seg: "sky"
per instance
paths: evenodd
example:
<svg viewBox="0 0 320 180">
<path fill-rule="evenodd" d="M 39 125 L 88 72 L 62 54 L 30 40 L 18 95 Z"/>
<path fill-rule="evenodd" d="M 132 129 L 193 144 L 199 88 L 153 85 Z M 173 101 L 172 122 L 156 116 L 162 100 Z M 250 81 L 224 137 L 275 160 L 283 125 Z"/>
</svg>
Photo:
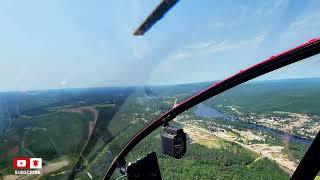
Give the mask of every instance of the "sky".
<svg viewBox="0 0 320 180">
<path fill-rule="evenodd" d="M 320 36 L 320 1 L 316 0 L 294 1 L 281 0 L 261 1 L 220 1 L 204 0 L 198 1 L 182 0 L 160 21 L 142 37 L 138 37 L 131 35 L 134 31 L 159 2 L 159 0 L 128 0 L 124 1 L 106 0 L 52 0 L 48 1 L 38 0 L 21 1 L 15 0 L 1 0 L 0 5 L 0 91 L 14 91 L 82 87 L 99 87 L 188 83 L 223 79 L 243 69 L 278 53 Z M 319 55 L 263 76 L 258 79 L 277 79 L 315 77 L 320 77 L 320 57 Z"/>
</svg>

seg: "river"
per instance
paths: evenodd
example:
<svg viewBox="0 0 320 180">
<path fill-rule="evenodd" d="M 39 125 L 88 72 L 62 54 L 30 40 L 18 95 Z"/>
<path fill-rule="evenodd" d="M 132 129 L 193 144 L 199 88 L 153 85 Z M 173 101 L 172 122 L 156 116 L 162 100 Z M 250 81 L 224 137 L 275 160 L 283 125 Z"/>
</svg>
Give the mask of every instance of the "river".
<svg viewBox="0 0 320 180">
<path fill-rule="evenodd" d="M 297 142 L 309 145 L 310 144 L 312 143 L 313 139 L 304 138 L 286 133 L 270 128 L 260 125 L 248 122 L 245 122 L 246 124 L 246 126 L 248 129 L 259 130 L 262 132 L 266 132 L 271 133 L 282 138 L 286 141 Z M 197 105 L 196 109 L 194 113 L 195 115 L 210 118 L 221 118 L 227 121 L 235 121 L 244 122 L 244 121 L 241 120 L 237 118 L 223 113 L 213 108 L 207 106 L 202 103 L 198 105 Z"/>
</svg>

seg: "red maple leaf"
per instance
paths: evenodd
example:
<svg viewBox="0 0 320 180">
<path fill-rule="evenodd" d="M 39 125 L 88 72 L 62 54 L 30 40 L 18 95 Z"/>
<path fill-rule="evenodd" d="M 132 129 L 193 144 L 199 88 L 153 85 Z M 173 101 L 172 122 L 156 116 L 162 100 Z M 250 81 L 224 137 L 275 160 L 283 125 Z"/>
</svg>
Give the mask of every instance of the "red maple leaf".
<svg viewBox="0 0 320 180">
<path fill-rule="evenodd" d="M 38 160 L 33 160 L 33 166 L 36 166 L 34 167 L 38 166 Z"/>
</svg>

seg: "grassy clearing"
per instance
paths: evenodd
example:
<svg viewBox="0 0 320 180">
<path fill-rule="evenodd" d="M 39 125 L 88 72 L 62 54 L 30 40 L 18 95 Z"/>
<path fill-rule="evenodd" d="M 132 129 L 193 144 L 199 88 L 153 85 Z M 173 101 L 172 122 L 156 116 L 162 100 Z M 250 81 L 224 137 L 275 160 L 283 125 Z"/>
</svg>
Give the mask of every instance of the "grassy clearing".
<svg viewBox="0 0 320 180">
<path fill-rule="evenodd" d="M 47 158 L 46 160 L 51 160 L 58 157 L 56 155 L 58 147 L 61 154 L 72 154 L 77 152 L 84 141 L 86 137 L 88 130 L 88 123 L 91 117 L 88 113 L 78 114 L 74 113 L 56 112 L 54 113 L 49 113 L 33 117 L 31 120 L 38 126 L 36 127 L 42 128 L 42 130 L 38 130 L 30 129 L 24 139 L 26 145 L 32 152 L 36 152 L 36 155 L 40 155 Z M 50 137 L 51 141 L 48 141 Z"/>
<path fill-rule="evenodd" d="M 212 134 L 206 132 L 201 130 L 188 127 L 187 128 L 185 125 L 184 130 L 192 140 L 192 141 L 201 145 L 203 145 L 209 148 L 221 148 L 222 143 L 220 138 L 217 137 Z"/>
</svg>

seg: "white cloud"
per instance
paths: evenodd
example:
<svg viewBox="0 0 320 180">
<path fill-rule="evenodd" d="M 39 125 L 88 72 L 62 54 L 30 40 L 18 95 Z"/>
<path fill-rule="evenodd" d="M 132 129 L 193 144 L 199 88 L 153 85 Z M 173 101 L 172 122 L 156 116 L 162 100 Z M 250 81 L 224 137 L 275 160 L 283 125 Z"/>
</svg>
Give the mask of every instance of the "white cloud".
<svg viewBox="0 0 320 180">
<path fill-rule="evenodd" d="M 276 1 L 265 1 L 261 6 L 257 7 L 256 12 L 255 10 L 255 15 L 258 16 L 267 16 L 271 15 L 276 11 L 282 7 L 286 6 L 287 0 L 278 0 Z"/>
<path fill-rule="evenodd" d="M 320 14 L 318 13 L 312 13 L 314 14 L 309 14 L 303 17 L 292 23 L 291 24 L 288 29 L 295 30 L 295 31 L 299 30 L 303 30 L 308 28 L 311 27 L 316 27 L 320 26 Z"/>
<path fill-rule="evenodd" d="M 226 40 L 215 44 L 211 44 L 206 48 L 206 52 L 211 53 L 216 53 L 232 49 L 234 48 L 234 45 L 233 44 L 228 42 Z"/>
<path fill-rule="evenodd" d="M 256 48 L 260 46 L 267 34 L 267 32 L 263 32 L 258 34 L 252 38 L 239 41 L 232 40 L 214 41 L 207 41 L 195 43 L 173 51 L 173 53 L 163 60 L 152 73 L 150 77 L 149 82 L 156 82 L 165 84 L 172 83 L 172 82 L 177 83 L 174 79 L 182 79 L 186 78 L 186 74 L 190 75 L 190 68 L 193 67 L 196 69 L 197 73 L 195 73 L 199 76 L 202 66 L 206 66 L 207 62 L 203 61 L 203 62 L 196 63 L 193 61 L 198 61 L 202 59 L 209 59 L 205 57 L 210 57 L 210 59 L 216 59 L 217 56 L 219 56 L 219 53 L 229 53 L 234 51 L 232 50 L 237 50 L 237 52 L 244 50 L 251 51 Z M 219 79 L 224 77 L 226 72 L 222 71 L 214 75 L 214 79 Z M 176 78 L 172 78 L 173 75 Z M 195 76 L 189 78 L 195 78 Z M 240 65 L 235 65 L 238 67 Z M 213 68 L 218 68 L 217 66 Z"/>
<path fill-rule="evenodd" d="M 190 55 L 192 54 L 186 53 L 188 52 L 182 53 L 184 52 L 179 52 L 177 53 L 172 55 L 171 58 L 174 59 L 185 59 L 193 56 Z"/>
<path fill-rule="evenodd" d="M 316 37 L 319 35 L 320 35 L 319 31 L 320 27 L 320 14 L 317 12 L 313 12 L 309 13 L 299 17 L 298 19 L 290 24 L 287 29 L 286 32 L 283 33 L 282 38 L 289 38 L 294 37 L 294 38 L 298 37 L 307 36 L 312 36 Z"/>
<path fill-rule="evenodd" d="M 212 55 L 214 54 L 223 52 L 234 49 L 249 48 L 257 48 L 262 42 L 265 38 L 267 34 L 267 32 L 263 32 L 254 37 L 254 38 L 237 42 L 231 42 L 227 40 L 225 40 L 218 42 L 201 42 L 191 45 L 186 46 L 176 51 L 169 56 L 168 59 L 173 60 L 179 60 L 190 59 L 194 57 L 197 57 L 207 55 Z"/>
</svg>

